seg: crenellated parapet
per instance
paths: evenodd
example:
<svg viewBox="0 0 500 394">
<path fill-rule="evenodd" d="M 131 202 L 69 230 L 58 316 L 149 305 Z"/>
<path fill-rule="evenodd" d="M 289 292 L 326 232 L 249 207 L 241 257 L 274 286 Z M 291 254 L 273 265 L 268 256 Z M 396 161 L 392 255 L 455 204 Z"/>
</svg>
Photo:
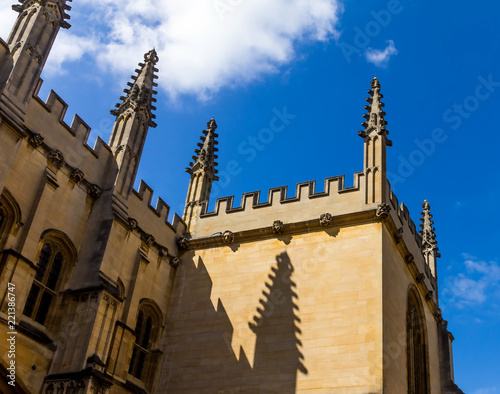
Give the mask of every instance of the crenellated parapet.
<svg viewBox="0 0 500 394">
<path fill-rule="evenodd" d="M 61 152 L 63 157 L 58 160 L 74 172 L 73 176 L 75 180 L 82 178 L 93 184 L 103 187 L 104 177 L 111 164 L 113 155 L 110 148 L 102 139 L 98 137 L 93 148 L 87 144 L 91 130 L 90 126 L 76 113 L 69 125 L 65 119 L 68 108 L 67 103 L 55 92 L 51 91 L 46 101 L 41 100 L 36 94 L 27 109 L 27 117 L 24 127 L 19 130 L 25 134 L 28 143 L 32 148 L 37 149 L 49 158 L 52 152 Z M 39 92 L 42 83 L 41 79 L 34 94 Z"/>
<path fill-rule="evenodd" d="M 344 175 L 325 179 L 323 191 L 317 191 L 316 181 L 303 182 L 296 185 L 294 196 L 287 196 L 288 186 L 273 188 L 268 191 L 266 200 L 261 202 L 261 191 L 243 193 L 239 207 L 234 205 L 234 196 L 218 198 L 215 203 L 214 211 L 208 213 L 206 202 L 202 206 L 202 213 L 196 227 L 192 231 L 193 236 L 204 236 L 228 229 L 232 231 L 244 231 L 249 229 L 270 226 L 276 219 L 286 223 L 305 221 L 319 217 L 326 212 L 334 216 L 371 209 L 375 206 L 367 206 L 364 202 L 364 196 L 362 178 L 364 174 L 360 172 L 355 174 L 353 186 L 345 187 Z"/>
<path fill-rule="evenodd" d="M 171 221 L 169 221 L 170 206 L 159 196 L 154 207 L 152 202 L 154 191 L 147 183 L 141 180 L 138 191 L 134 190 L 132 195 L 136 198 L 131 198 L 129 209 L 129 215 L 133 217 L 141 218 L 141 221 L 144 222 L 144 226 L 147 227 L 146 223 L 155 223 L 162 224 L 162 228 L 158 231 L 165 231 L 164 225 L 166 224 L 173 232 L 182 235 L 185 229 L 185 226 L 180 216 L 175 213 Z"/>
<path fill-rule="evenodd" d="M 389 182 L 387 182 L 388 196 L 388 208 L 390 220 L 386 220 L 389 232 L 391 233 L 403 259 L 414 277 L 416 283 L 421 286 L 427 301 L 433 303 L 433 310 L 437 313 L 436 320 L 441 321 L 438 299 L 438 294 L 437 277 L 433 267 L 431 267 L 423 251 L 423 242 L 422 237 L 410 215 L 408 208 L 402 202 L 400 203 L 394 193 L 390 188 Z"/>
</svg>

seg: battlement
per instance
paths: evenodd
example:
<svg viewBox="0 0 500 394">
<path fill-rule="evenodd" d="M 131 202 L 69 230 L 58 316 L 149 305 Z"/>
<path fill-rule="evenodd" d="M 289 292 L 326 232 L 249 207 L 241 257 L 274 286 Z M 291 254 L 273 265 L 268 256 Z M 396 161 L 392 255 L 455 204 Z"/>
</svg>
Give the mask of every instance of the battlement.
<svg viewBox="0 0 500 394">
<path fill-rule="evenodd" d="M 61 151 L 65 160 L 69 165 L 80 169 L 89 181 L 103 187 L 108 171 L 114 166 L 114 156 L 109 145 L 98 137 L 93 148 L 87 144 L 91 130 L 90 126 L 76 113 L 73 118 L 70 126 L 66 123 L 65 118 L 68 108 L 67 103 L 55 92 L 51 90 L 46 101 L 41 100 L 38 95 L 43 82 L 40 78 L 33 99 L 28 109 L 32 116 L 27 116 L 27 126 L 32 133 L 39 133 L 49 149 Z M 133 191 L 129 203 L 129 216 L 135 218 L 142 218 L 141 227 L 152 227 L 150 232 L 157 234 L 164 232 L 165 223 L 175 233 L 179 230 L 183 231 L 181 219 L 176 213 L 170 223 L 168 219 L 170 208 L 161 198 L 157 198 L 156 207 L 151 205 L 153 193 L 153 189 L 142 180 L 137 191 Z M 36 123 L 29 123 L 29 119 L 37 119 Z M 160 223 L 161 225 L 149 225 L 152 223 Z M 43 132 L 50 129 L 51 133 Z"/>
<path fill-rule="evenodd" d="M 27 109 L 26 126 L 32 134 L 38 134 L 43 138 L 43 142 L 49 149 L 61 151 L 67 164 L 82 171 L 89 182 L 101 185 L 103 177 L 113 158 L 113 154 L 108 144 L 98 137 L 93 148 L 88 145 L 88 139 L 92 128 L 76 113 L 69 126 L 64 120 L 69 106 L 58 94 L 51 90 L 45 102 L 38 95 L 43 82 L 41 78 Z M 47 130 L 52 130 L 48 134 Z"/>
<path fill-rule="evenodd" d="M 266 227 L 272 225 L 274 220 L 280 220 L 285 223 L 309 220 L 324 213 L 330 213 L 334 215 L 338 215 L 365 210 L 367 208 L 364 202 L 364 184 L 360 179 L 365 175 L 361 172 L 354 173 L 354 182 L 352 187 L 345 187 L 344 175 L 332 177 L 325 179 L 324 190 L 320 192 L 316 191 L 316 181 L 303 182 L 296 185 L 294 196 L 287 197 L 288 187 L 284 186 L 270 189 L 266 201 L 260 202 L 261 191 L 243 193 L 240 206 L 234 206 L 234 195 L 217 199 L 213 212 L 207 212 L 207 206 L 203 207 L 202 213 L 192 235 L 203 236 L 226 230 L 237 231 L 243 231 L 252 228 Z"/>
<path fill-rule="evenodd" d="M 174 233 L 182 234 L 185 227 L 181 217 L 176 214 L 175 213 L 170 223 L 168 219 L 170 211 L 170 206 L 160 197 L 157 198 L 155 207 L 152 202 L 154 191 L 144 180 L 141 180 L 138 191 L 133 190 L 129 201 L 129 216 L 141 220 L 140 226 L 146 228 L 151 226 L 151 233 L 158 234 L 164 232 L 164 227 L 165 223 Z"/>
<path fill-rule="evenodd" d="M 299 202 L 307 198 L 311 199 L 323 197 L 327 197 L 334 193 L 342 193 L 359 191 L 360 187 L 360 179 L 364 174 L 361 172 L 354 174 L 354 184 L 350 187 L 344 187 L 344 175 L 326 178 L 323 192 L 316 192 L 316 181 L 310 181 L 298 183 L 295 189 L 295 195 L 287 198 L 288 186 L 283 186 L 269 189 L 267 201 L 260 202 L 261 191 L 250 192 L 242 194 L 241 204 L 237 207 L 234 206 L 234 196 L 228 196 L 216 199 L 215 207 L 213 212 L 206 212 L 207 208 L 205 204 L 201 217 L 217 216 L 221 213 L 228 213 L 241 212 L 247 209 L 254 209 L 267 207 L 271 207 L 275 204 L 283 204 L 295 202 Z"/>
<path fill-rule="evenodd" d="M 400 204 L 394 192 L 390 188 L 390 184 L 388 180 L 387 182 L 389 187 L 389 201 L 391 205 L 391 209 L 399 219 L 394 221 L 396 225 L 405 226 L 410 232 L 411 236 L 415 241 L 418 247 L 421 248 L 422 244 L 421 236 L 419 234 L 415 224 L 411 218 L 408 209 L 402 201 Z"/>
<path fill-rule="evenodd" d="M 432 275 L 431 270 L 426 261 L 422 252 L 422 238 L 415 224 L 411 218 L 408 208 L 401 202 L 400 204 L 394 192 L 390 188 L 390 184 L 388 180 L 388 200 L 391 208 L 390 212 L 396 229 L 395 230 L 396 233 L 395 240 L 398 245 L 402 240 L 411 257 L 406 263 L 414 263 L 418 273 L 425 273 L 425 277 L 422 279 L 426 284 L 428 289 L 432 289 L 437 293 L 437 284 L 436 279 Z"/>
</svg>

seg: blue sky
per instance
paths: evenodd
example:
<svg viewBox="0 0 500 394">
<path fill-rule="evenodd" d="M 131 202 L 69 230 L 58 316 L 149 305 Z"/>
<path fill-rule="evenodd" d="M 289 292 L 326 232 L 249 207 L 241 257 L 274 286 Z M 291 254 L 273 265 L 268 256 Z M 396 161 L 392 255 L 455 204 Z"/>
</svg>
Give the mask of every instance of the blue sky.
<svg viewBox="0 0 500 394">
<path fill-rule="evenodd" d="M 407 205 L 414 221 L 418 223 L 423 199 L 430 201 L 442 257 L 439 262 L 440 303 L 455 338 L 454 351 L 456 383 L 467 393 L 486 394 L 500 392 L 498 369 L 500 310 L 500 263 L 497 245 L 500 237 L 498 199 L 500 189 L 496 132 L 500 102 L 500 45 L 499 2 L 484 2 L 412 0 L 342 0 L 273 0 L 194 0 L 178 2 L 166 0 L 74 0 L 71 15 L 72 28 L 60 34 L 43 75 L 45 81 L 41 94 L 44 99 L 52 87 L 69 104 L 68 123 L 76 112 L 93 127 L 93 135 L 108 140 L 114 118 L 109 114 L 143 54 L 153 46 L 160 52 L 160 71 L 157 118 L 158 128 L 150 130 L 138 176 L 143 179 L 180 215 L 188 184 L 188 175 L 184 172 L 207 121 L 214 115 L 218 124 L 221 180 L 213 193 L 218 197 L 280 186 L 316 179 L 321 186 L 325 177 L 346 174 L 346 183 L 352 183 L 352 173 L 362 170 L 362 139 L 358 137 L 369 82 L 376 73 L 381 83 L 393 147 L 388 150 L 389 177 L 398 198 Z M 0 9 L 0 35 L 5 39 L 16 15 L 10 10 L 10 2 L 2 2 Z M 263 132 L 277 112 L 289 114 L 283 131 L 270 134 Z"/>
</svg>

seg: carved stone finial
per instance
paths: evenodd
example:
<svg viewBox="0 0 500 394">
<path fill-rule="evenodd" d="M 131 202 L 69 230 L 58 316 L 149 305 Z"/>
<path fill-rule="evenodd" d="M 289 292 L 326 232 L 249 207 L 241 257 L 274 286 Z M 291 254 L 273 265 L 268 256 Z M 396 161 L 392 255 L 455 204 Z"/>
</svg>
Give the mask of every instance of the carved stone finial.
<svg viewBox="0 0 500 394">
<path fill-rule="evenodd" d="M 181 236 L 177 241 L 179 248 L 183 249 L 187 249 L 188 247 L 188 238 L 184 236 Z"/>
<path fill-rule="evenodd" d="M 53 163 L 59 168 L 63 165 L 64 161 L 64 156 L 62 152 L 58 150 L 51 150 L 48 155 L 48 159 Z"/>
<path fill-rule="evenodd" d="M 94 184 L 91 184 L 88 189 L 88 192 L 91 197 L 95 199 L 99 198 L 99 197 L 102 193 L 102 191 L 100 187 Z"/>
<path fill-rule="evenodd" d="M 385 203 L 382 203 L 377 206 L 376 214 L 375 212 L 375 217 L 378 219 L 385 219 L 389 216 L 390 210 L 391 209 L 389 205 Z"/>
<path fill-rule="evenodd" d="M 272 229 L 274 234 L 279 234 L 283 233 L 284 227 L 283 221 L 277 220 L 273 222 Z"/>
<path fill-rule="evenodd" d="M 80 169 L 76 168 L 74 168 L 71 173 L 70 175 L 70 179 L 76 183 L 77 183 L 81 182 L 84 178 L 84 174 Z"/>
<path fill-rule="evenodd" d="M 325 214 L 321 214 L 319 220 L 320 224 L 322 227 L 326 227 L 330 226 L 333 221 L 333 216 L 329 213 L 323 213 Z"/>
<path fill-rule="evenodd" d="M 35 133 L 28 139 L 29 144 L 35 148 L 39 147 L 43 143 L 44 139 L 39 133 Z"/>
<path fill-rule="evenodd" d="M 128 83 L 129 88 L 125 89 L 126 96 L 120 97 L 121 102 L 116 104 L 116 109 L 110 110 L 111 114 L 118 117 L 128 113 L 134 112 L 142 114 L 144 123 L 152 127 L 156 127 L 156 124 L 153 120 L 155 116 L 152 111 L 156 109 L 153 104 L 156 100 L 153 96 L 157 93 L 155 89 L 157 84 L 154 80 L 158 78 L 155 73 L 159 70 L 155 66 L 159 60 L 156 50 L 152 49 L 144 55 L 144 63 L 139 63 L 140 68 L 136 70 L 138 76 L 131 76 L 133 82 Z"/>
<path fill-rule="evenodd" d="M 235 237 L 234 233 L 228 230 L 227 230 L 222 234 L 224 243 L 229 244 L 233 243 L 235 239 Z"/>
<path fill-rule="evenodd" d="M 421 213 L 421 222 L 420 226 L 421 228 L 420 232 L 422 240 L 422 250 L 424 253 L 427 252 L 438 251 L 435 230 L 433 226 L 434 222 L 432 221 L 433 215 L 431 214 L 430 205 L 425 199 L 422 205 L 423 210 Z"/>
<path fill-rule="evenodd" d="M 208 122 L 207 123 L 207 130 L 214 131 L 216 128 L 217 130 L 217 125 L 215 119 L 213 118 Z"/>
<path fill-rule="evenodd" d="M 207 124 L 207 130 L 202 131 L 204 135 L 200 138 L 202 142 L 198 143 L 197 145 L 199 149 L 195 149 L 195 156 L 192 156 L 193 162 L 190 162 L 186 170 L 190 175 L 202 171 L 206 173 L 214 181 L 220 179 L 215 175 L 219 172 L 216 167 L 218 163 L 214 161 L 219 157 L 215 153 L 219 150 L 216 146 L 218 143 L 216 139 L 219 135 L 214 131 L 218 128 L 216 122 L 213 117 Z"/>
<path fill-rule="evenodd" d="M 169 266 L 170 264 L 173 268 L 177 268 L 178 267 L 180 263 L 180 259 L 178 257 L 174 257 L 169 261 Z"/>
<path fill-rule="evenodd" d="M 358 135 L 364 138 L 370 137 L 370 135 L 374 132 L 384 137 L 387 146 L 392 146 L 392 142 L 386 138 L 389 133 L 386 129 L 387 122 L 384 118 L 386 113 L 381 109 L 386 105 L 380 101 L 384 97 L 380 92 L 380 83 L 376 76 L 371 82 L 371 88 L 368 92 L 370 96 L 365 100 L 370 104 L 364 107 L 368 112 L 362 115 L 366 121 L 361 123 L 365 130 L 358 131 Z"/>
</svg>

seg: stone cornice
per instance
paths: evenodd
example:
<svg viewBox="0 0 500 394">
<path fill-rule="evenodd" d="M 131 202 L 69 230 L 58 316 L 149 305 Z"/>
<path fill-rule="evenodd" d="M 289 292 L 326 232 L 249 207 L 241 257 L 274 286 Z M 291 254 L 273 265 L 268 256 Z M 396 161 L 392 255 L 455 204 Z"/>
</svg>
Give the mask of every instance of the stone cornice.
<svg viewBox="0 0 500 394">
<path fill-rule="evenodd" d="M 432 280 L 433 277 L 429 270 L 428 272 L 421 272 L 415 260 L 417 259 L 421 260 L 425 268 L 426 266 L 424 256 L 420 252 L 419 256 L 415 256 L 411 253 L 402 236 L 403 228 L 396 225 L 391 215 L 387 215 L 383 220 L 389 232 L 392 236 L 399 252 L 401 256 L 412 276 L 416 285 L 424 296 L 425 301 L 430 309 L 437 323 L 444 326 L 446 329 L 447 321 L 443 319 L 442 312 L 437 303 L 434 295 L 434 291 L 429 287 L 425 278 Z"/>
<path fill-rule="evenodd" d="M 327 230 L 328 228 L 339 227 L 361 224 L 380 221 L 375 215 L 377 210 L 372 209 L 364 211 L 356 212 L 348 214 L 336 216 L 332 215 L 326 226 L 325 223 L 323 214 L 319 217 L 310 220 L 291 223 L 280 223 L 280 231 L 276 231 L 277 227 L 277 222 L 271 222 L 268 227 L 257 228 L 232 233 L 229 228 L 222 232 L 207 236 L 188 239 L 182 236 L 179 240 L 179 246 L 185 250 L 193 250 L 209 248 L 227 245 L 236 244 L 275 238 L 280 239 L 299 234 Z"/>
</svg>

